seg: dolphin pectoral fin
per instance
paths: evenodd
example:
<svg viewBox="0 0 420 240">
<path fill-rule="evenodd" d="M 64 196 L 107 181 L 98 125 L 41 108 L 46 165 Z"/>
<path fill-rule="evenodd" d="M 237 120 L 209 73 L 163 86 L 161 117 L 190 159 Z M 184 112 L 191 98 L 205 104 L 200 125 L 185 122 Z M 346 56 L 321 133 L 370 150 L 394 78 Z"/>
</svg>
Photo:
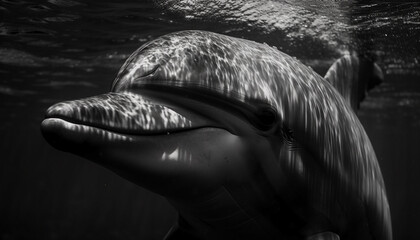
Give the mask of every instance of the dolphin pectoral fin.
<svg viewBox="0 0 420 240">
<path fill-rule="evenodd" d="M 321 232 L 323 233 L 318 233 L 314 235 L 308 237 L 304 240 L 340 240 L 340 237 L 336 234 L 332 232 Z"/>
<path fill-rule="evenodd" d="M 384 77 L 383 73 L 379 66 L 371 60 L 360 58 L 355 54 L 347 54 L 336 61 L 329 69 L 324 77 L 329 83 L 333 85 L 336 89 L 352 107 L 355 111 L 359 108 L 361 100 L 362 102 L 366 96 L 367 92 L 382 82 Z"/>
</svg>

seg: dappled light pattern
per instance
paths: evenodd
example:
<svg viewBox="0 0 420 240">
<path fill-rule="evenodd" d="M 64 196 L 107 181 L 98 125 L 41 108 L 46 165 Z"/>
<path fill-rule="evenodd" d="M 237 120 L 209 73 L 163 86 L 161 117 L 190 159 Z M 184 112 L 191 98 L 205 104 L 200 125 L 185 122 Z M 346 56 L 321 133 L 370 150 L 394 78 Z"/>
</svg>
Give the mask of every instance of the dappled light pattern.
<svg viewBox="0 0 420 240">
<path fill-rule="evenodd" d="M 163 105 L 154 103 L 137 94 L 123 93 L 114 93 L 110 94 L 106 94 L 84 99 L 77 100 L 58 103 L 49 108 L 46 115 L 50 117 L 58 116 L 72 122 L 79 123 L 96 127 L 102 128 L 121 133 L 136 134 L 165 133 L 173 129 L 177 129 L 188 128 L 192 126 L 191 121 L 169 108 Z"/>
<path fill-rule="evenodd" d="M 121 141 L 125 142 L 126 141 L 132 141 L 132 139 L 128 136 L 109 131 L 104 131 L 103 129 L 81 124 L 75 124 L 58 118 L 48 119 L 48 124 L 51 125 L 56 125 L 56 126 L 66 130 L 67 131 L 77 134 L 95 136 L 96 140 L 99 141 L 112 141 L 116 142 Z"/>
<path fill-rule="evenodd" d="M 179 147 L 174 150 L 175 151 L 170 152 L 166 152 L 166 150 L 162 155 L 161 161 L 174 161 L 176 162 L 181 161 L 192 164 L 191 163 L 193 158 L 192 154 L 188 151 L 183 149 L 180 149 Z"/>
<path fill-rule="evenodd" d="M 327 215 L 336 217 L 343 211 L 350 215 L 351 209 L 341 209 L 334 204 L 335 201 L 344 201 L 351 196 L 361 201 L 361 205 L 367 210 L 367 219 L 377 239 L 391 239 L 391 233 L 389 209 L 381 173 L 371 144 L 362 126 L 350 106 L 330 83 L 295 59 L 267 45 L 208 32 L 196 31 L 185 31 L 167 35 L 145 44 L 130 57 L 122 68 L 113 85 L 113 91 L 117 92 L 138 89 L 148 85 L 180 87 L 187 89 L 205 91 L 235 99 L 245 103 L 255 100 L 268 104 L 275 108 L 278 114 L 279 124 L 290 128 L 296 142 L 307 151 L 316 163 L 302 160 L 298 164 L 287 159 L 279 159 L 281 165 L 291 172 L 297 172 L 309 186 L 307 190 L 314 205 Z M 301 159 L 292 152 L 293 159 Z"/>
</svg>

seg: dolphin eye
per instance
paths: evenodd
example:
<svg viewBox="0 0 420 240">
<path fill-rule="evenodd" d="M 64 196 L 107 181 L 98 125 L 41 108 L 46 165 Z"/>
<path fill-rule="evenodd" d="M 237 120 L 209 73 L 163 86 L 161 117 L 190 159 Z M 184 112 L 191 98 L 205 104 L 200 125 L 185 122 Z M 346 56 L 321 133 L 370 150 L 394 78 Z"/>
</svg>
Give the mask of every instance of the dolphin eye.
<svg viewBox="0 0 420 240">
<path fill-rule="evenodd" d="M 275 126 L 277 122 L 277 114 L 275 110 L 271 107 L 262 107 L 264 108 L 259 108 L 256 113 L 257 120 L 256 125 L 257 128 L 264 131 L 268 131 L 269 130 Z"/>
</svg>

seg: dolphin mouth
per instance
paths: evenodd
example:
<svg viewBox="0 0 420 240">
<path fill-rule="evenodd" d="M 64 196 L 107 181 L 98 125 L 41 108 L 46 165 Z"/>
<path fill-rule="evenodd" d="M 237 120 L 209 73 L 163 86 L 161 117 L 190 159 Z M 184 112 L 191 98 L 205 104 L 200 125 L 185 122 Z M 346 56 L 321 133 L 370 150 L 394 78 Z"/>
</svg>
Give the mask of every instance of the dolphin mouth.
<svg viewBox="0 0 420 240">
<path fill-rule="evenodd" d="M 157 99 L 129 92 L 115 93 L 109 93 L 83 99 L 63 102 L 53 105 L 47 110 L 45 118 L 41 125 L 41 129 L 45 137 L 52 139 L 69 138 L 73 141 L 77 141 L 84 138 L 84 135 L 90 135 L 101 136 L 110 140 L 123 139 L 131 139 L 135 136 L 164 135 L 193 130 L 208 127 L 217 127 L 217 125 L 204 117 L 190 110 L 161 101 Z"/>
<path fill-rule="evenodd" d="M 50 117 L 43 120 L 41 124 L 41 130 L 44 137 L 51 145 L 58 149 L 65 151 L 72 151 L 73 147 L 77 145 L 82 146 L 90 142 L 103 142 L 132 141 L 134 138 L 130 135 L 88 125 L 75 123 L 57 117 Z"/>
</svg>

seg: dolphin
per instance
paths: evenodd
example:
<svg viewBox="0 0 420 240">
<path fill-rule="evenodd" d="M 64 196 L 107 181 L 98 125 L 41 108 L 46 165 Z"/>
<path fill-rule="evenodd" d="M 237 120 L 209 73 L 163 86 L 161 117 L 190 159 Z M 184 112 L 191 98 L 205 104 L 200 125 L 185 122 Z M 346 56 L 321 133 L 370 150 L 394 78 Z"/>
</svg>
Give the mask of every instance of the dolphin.
<svg viewBox="0 0 420 240">
<path fill-rule="evenodd" d="M 338 87 L 341 81 L 337 77 L 346 77 L 344 73 L 360 66 L 353 55 L 338 60 L 324 78 L 295 59 L 265 44 L 204 31 L 183 31 L 165 35 L 143 45 L 130 56 L 120 70 L 109 93 L 78 100 L 57 103 L 49 108 L 41 125 L 42 134 L 50 144 L 58 149 L 84 157 L 105 167 L 136 184 L 165 197 L 179 212 L 178 221 L 167 234 L 166 239 L 372 239 L 392 239 L 391 217 L 382 175 L 372 146 L 352 107 L 351 100 L 359 96 L 352 90 Z M 359 85 L 368 90 L 372 83 Z"/>
</svg>

